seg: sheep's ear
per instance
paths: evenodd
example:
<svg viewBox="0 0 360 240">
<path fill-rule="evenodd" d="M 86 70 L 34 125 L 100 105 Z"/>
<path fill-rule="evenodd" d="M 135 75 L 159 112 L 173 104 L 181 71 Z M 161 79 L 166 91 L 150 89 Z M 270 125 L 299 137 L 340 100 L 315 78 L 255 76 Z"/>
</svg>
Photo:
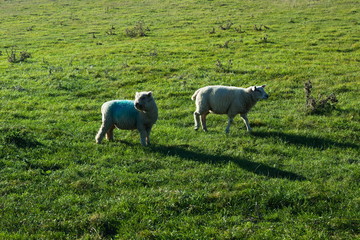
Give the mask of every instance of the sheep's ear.
<svg viewBox="0 0 360 240">
<path fill-rule="evenodd" d="M 263 88 L 264 88 L 267 86 L 265 85 L 260 86 Z"/>
<path fill-rule="evenodd" d="M 150 93 L 149 91 L 147 95 L 150 97 L 152 96 L 152 92 L 150 90 Z"/>
<path fill-rule="evenodd" d="M 254 86 L 250 89 L 253 91 L 256 91 L 256 86 Z"/>
</svg>

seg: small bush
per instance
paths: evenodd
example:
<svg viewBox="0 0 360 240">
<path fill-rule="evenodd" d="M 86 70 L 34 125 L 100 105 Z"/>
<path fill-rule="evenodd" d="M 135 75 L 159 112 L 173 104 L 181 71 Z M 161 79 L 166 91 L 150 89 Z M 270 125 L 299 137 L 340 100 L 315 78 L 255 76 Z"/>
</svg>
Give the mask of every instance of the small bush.
<svg viewBox="0 0 360 240">
<path fill-rule="evenodd" d="M 324 97 L 321 95 L 316 99 L 313 97 L 311 95 L 312 84 L 310 80 L 304 84 L 304 88 L 306 97 L 306 110 L 308 114 L 318 114 L 327 113 L 331 111 L 335 108 L 335 105 L 338 101 L 336 97 L 333 93 L 326 97 Z"/>
</svg>

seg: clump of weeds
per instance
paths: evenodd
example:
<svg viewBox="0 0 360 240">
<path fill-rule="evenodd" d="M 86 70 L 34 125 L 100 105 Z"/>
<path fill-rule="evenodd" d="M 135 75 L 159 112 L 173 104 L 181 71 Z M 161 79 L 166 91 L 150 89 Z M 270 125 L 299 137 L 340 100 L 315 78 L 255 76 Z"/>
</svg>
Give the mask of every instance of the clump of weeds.
<svg viewBox="0 0 360 240">
<path fill-rule="evenodd" d="M 209 31 L 209 34 L 215 34 L 216 32 L 215 28 L 213 27 L 211 31 Z"/>
<path fill-rule="evenodd" d="M 216 68 L 216 72 L 230 73 L 232 70 L 233 61 L 230 59 L 227 64 L 222 63 L 218 58 L 215 64 Z"/>
<path fill-rule="evenodd" d="M 106 33 L 108 35 L 116 35 L 115 28 L 113 25 L 112 27 L 107 30 Z"/>
<path fill-rule="evenodd" d="M 244 29 L 243 31 L 241 24 L 239 27 L 235 27 L 234 30 L 238 33 L 245 33 Z"/>
<path fill-rule="evenodd" d="M 258 40 L 256 40 L 258 44 L 259 42 L 260 44 L 263 43 L 272 43 L 268 38 L 267 34 L 266 36 L 262 37 Z"/>
<path fill-rule="evenodd" d="M 260 24 L 262 25 L 256 26 L 258 25 L 254 25 L 253 29 L 256 31 L 264 31 L 271 28 L 268 28 L 270 27 Z"/>
<path fill-rule="evenodd" d="M 8 57 L 8 61 L 11 63 L 17 63 L 22 62 L 26 60 L 31 57 L 31 54 L 29 52 L 25 51 L 20 51 L 20 53 L 18 53 L 17 49 L 15 47 L 11 47 L 10 50 L 6 49 L 6 52 Z"/>
<path fill-rule="evenodd" d="M 229 48 L 229 43 L 230 45 L 231 40 L 227 40 L 227 42 L 226 40 L 224 44 L 219 44 L 217 45 L 221 48 Z"/>
<path fill-rule="evenodd" d="M 139 37 L 143 37 L 147 36 L 147 32 L 151 31 L 150 30 L 149 28 L 145 26 L 144 22 L 140 21 L 136 23 L 134 27 L 125 29 L 125 35 L 132 38 Z"/>
<path fill-rule="evenodd" d="M 224 30 L 228 30 L 232 27 L 233 23 L 232 22 L 228 22 L 224 24 L 222 24 L 218 27 L 220 27 L 220 29 Z"/>
<path fill-rule="evenodd" d="M 313 87 L 311 82 L 310 80 L 304 84 L 304 88 L 306 97 L 306 110 L 307 114 L 319 114 L 328 113 L 335 109 L 335 105 L 338 101 L 334 93 L 330 94 L 329 96 L 325 96 L 325 97 L 321 95 L 316 99 L 312 96 L 311 97 L 311 92 Z"/>
</svg>

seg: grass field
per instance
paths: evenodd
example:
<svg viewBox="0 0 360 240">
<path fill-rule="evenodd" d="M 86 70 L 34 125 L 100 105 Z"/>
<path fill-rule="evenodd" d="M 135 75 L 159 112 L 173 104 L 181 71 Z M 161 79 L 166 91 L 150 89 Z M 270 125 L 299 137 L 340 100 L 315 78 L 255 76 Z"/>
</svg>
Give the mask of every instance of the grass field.
<svg viewBox="0 0 360 240">
<path fill-rule="evenodd" d="M 240 0 L 125 1 L 105 0 L 0 0 L 0 239 L 360 239 L 360 97 L 360 8 L 358 1 L 348 0 Z M 197 88 L 217 84 L 245 87 L 266 84 L 270 98 L 257 104 L 248 115 L 253 131 L 250 135 L 238 115 L 229 135 L 225 133 L 226 115 L 208 115 L 209 132 L 193 131 L 193 113 L 195 106 L 190 97 Z M 114 99 L 133 99 L 135 91 L 153 91 L 159 110 L 159 118 L 152 132 L 152 147 L 141 147 L 138 131 L 115 131 L 115 141 L 97 145 L 94 138 L 101 124 L 100 108 L 103 102 Z M 313 97 L 335 94 L 338 100 L 336 107 L 317 114 L 308 114 L 303 84 L 309 80 L 313 83 Z"/>
</svg>

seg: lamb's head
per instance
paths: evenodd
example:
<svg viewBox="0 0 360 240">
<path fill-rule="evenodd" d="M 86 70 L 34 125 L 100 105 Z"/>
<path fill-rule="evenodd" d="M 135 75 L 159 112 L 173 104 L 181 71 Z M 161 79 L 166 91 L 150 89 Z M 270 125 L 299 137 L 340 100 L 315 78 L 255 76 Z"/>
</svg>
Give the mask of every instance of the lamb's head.
<svg viewBox="0 0 360 240">
<path fill-rule="evenodd" d="M 146 112 L 150 110 L 154 107 L 154 99 L 151 91 L 149 92 L 136 92 L 135 97 L 134 106 L 137 110 Z"/>
<path fill-rule="evenodd" d="M 265 91 L 264 89 L 266 85 L 261 85 L 263 86 L 255 86 L 251 87 L 252 94 L 256 100 L 265 99 L 267 99 L 269 96 Z"/>
</svg>

